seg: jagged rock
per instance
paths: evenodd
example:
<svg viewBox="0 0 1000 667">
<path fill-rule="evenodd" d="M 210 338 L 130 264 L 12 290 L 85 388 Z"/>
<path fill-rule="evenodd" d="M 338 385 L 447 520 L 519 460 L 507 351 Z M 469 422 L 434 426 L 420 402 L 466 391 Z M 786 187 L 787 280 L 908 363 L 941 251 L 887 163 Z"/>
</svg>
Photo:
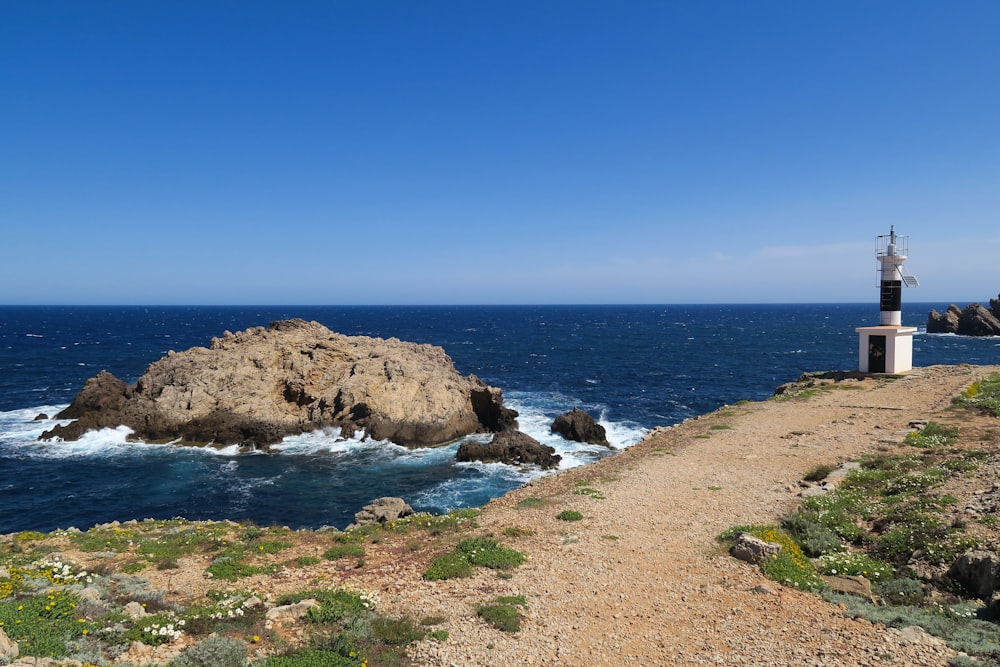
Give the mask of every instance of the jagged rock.
<svg viewBox="0 0 1000 667">
<path fill-rule="evenodd" d="M 781 548 L 780 544 L 765 541 L 754 536 L 749 533 L 742 532 L 736 536 L 734 545 L 730 550 L 730 555 L 737 559 L 752 563 L 759 563 L 765 559 L 780 552 Z"/>
<path fill-rule="evenodd" d="M 596 422 L 590 414 L 575 407 L 573 410 L 556 418 L 551 426 L 551 431 L 557 433 L 570 440 L 585 443 L 610 446 L 606 436 L 606 429 Z"/>
<path fill-rule="evenodd" d="M 951 304 L 943 315 L 935 310 L 931 310 L 928 317 L 927 328 L 927 333 L 952 333 L 960 335 L 977 336 L 1000 336 L 1000 300 L 991 299 L 989 309 L 978 303 L 972 303 L 961 310 L 956 304 Z"/>
<path fill-rule="evenodd" d="M 462 377 L 442 348 L 387 339 L 336 334 L 318 323 L 295 318 L 212 339 L 210 348 L 196 347 L 180 353 L 173 352 L 151 365 L 132 387 L 104 371 L 87 381 L 70 406 L 55 417 L 76 421 L 44 432 L 40 438 L 78 439 L 86 430 L 123 425 L 134 431 L 133 438 L 154 442 L 180 441 L 186 444 L 240 445 L 249 448 L 265 448 L 283 437 L 326 427 L 339 427 L 345 437 L 358 431 L 405 446 L 432 446 L 447 443 L 469 434 L 516 428 L 516 412 L 503 406 L 502 391 L 471 375 Z"/>
<path fill-rule="evenodd" d="M 485 444 L 477 442 L 462 442 L 455 457 L 459 461 L 501 462 L 514 465 L 523 464 L 539 465 L 544 468 L 552 468 L 558 465 L 562 456 L 555 454 L 554 448 L 540 443 L 530 436 L 519 431 L 503 431 L 495 435 L 490 443 Z"/>
<path fill-rule="evenodd" d="M 19 652 L 19 646 L 17 642 L 11 641 L 2 628 L 0 628 L 0 659 L 12 660 L 18 656 Z"/>
<path fill-rule="evenodd" d="M 353 527 L 374 524 L 380 524 L 390 522 L 414 514 L 413 508 L 401 498 L 395 497 L 384 497 L 373 500 L 371 504 L 367 505 L 355 514 Z"/>
<path fill-rule="evenodd" d="M 985 307 L 977 303 L 973 303 L 963 309 L 959 321 L 958 333 L 962 335 L 977 336 L 1000 336 L 1000 321 Z"/>
<path fill-rule="evenodd" d="M 988 602 L 1000 588 L 1000 556 L 996 553 L 988 551 L 972 551 L 960 555 L 949 569 L 948 576 L 962 586 L 970 593 L 980 599 Z"/>
<path fill-rule="evenodd" d="M 927 333 L 958 333 L 959 319 L 961 315 L 961 309 L 952 303 L 944 313 L 940 313 L 936 310 L 932 309 L 929 314 L 926 329 Z"/>
</svg>

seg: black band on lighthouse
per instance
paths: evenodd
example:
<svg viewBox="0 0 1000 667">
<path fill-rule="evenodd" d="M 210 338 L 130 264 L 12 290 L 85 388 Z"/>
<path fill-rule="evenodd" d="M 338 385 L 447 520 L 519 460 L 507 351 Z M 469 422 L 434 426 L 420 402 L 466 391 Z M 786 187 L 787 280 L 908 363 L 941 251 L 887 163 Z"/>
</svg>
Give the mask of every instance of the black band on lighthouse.
<svg viewBox="0 0 1000 667">
<path fill-rule="evenodd" d="M 880 311 L 884 312 L 901 311 L 902 281 L 899 280 L 881 281 L 880 306 Z"/>
</svg>

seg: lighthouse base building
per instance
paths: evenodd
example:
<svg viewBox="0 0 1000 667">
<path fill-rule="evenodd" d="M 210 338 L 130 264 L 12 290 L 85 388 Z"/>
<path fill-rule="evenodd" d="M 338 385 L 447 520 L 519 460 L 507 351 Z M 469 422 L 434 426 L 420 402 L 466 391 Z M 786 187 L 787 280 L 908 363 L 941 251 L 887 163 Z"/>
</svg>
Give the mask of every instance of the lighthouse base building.
<svg viewBox="0 0 1000 667">
<path fill-rule="evenodd" d="M 859 335 L 859 371 L 866 373 L 902 374 L 912 370 L 913 336 L 917 328 L 897 325 L 884 325 L 882 326 L 860 327 L 855 330 Z"/>
</svg>

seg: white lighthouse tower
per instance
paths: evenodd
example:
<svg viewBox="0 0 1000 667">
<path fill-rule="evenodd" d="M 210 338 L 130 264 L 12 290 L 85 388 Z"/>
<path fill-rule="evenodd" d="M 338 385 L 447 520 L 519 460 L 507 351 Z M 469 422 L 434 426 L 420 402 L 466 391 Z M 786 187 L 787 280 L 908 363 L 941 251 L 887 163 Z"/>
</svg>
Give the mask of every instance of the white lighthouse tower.
<svg viewBox="0 0 1000 667">
<path fill-rule="evenodd" d="M 867 373 L 882 373 L 891 374 L 904 373 L 912 369 L 912 336 L 916 331 L 916 327 L 906 327 L 901 325 L 901 299 L 902 287 L 916 287 L 919 283 L 914 276 L 906 273 L 903 265 L 908 253 L 908 236 L 897 236 L 892 225 L 889 234 L 876 237 L 876 258 L 878 265 L 880 296 L 880 326 L 856 328 L 859 337 L 859 371 Z"/>
</svg>

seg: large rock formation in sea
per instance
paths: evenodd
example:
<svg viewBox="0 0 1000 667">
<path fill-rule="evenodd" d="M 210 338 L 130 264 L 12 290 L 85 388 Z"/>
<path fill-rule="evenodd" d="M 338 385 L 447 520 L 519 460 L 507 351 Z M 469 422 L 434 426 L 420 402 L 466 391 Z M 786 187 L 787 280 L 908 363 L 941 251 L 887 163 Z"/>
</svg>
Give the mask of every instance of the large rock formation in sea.
<svg viewBox="0 0 1000 667">
<path fill-rule="evenodd" d="M 490 443 L 483 443 L 466 441 L 460 444 L 456 454 L 456 460 L 464 462 L 472 461 L 499 462 L 515 465 L 537 465 L 543 468 L 554 468 L 560 463 L 561 455 L 556 454 L 553 447 L 542 444 L 523 432 L 514 430 L 496 433 Z"/>
<path fill-rule="evenodd" d="M 45 432 L 40 438 L 78 439 L 86 430 L 123 425 L 135 431 L 132 437 L 146 441 L 225 445 L 238 444 L 246 448 L 262 449 L 286 436 L 327 427 L 340 427 L 345 436 L 361 429 L 374 439 L 387 439 L 404 446 L 432 446 L 447 443 L 474 432 L 495 432 L 516 429 L 516 412 L 503 406 L 502 391 L 471 375 L 462 377 L 442 348 L 429 345 L 335 333 L 316 322 L 293 319 L 212 339 L 210 348 L 196 347 L 180 353 L 172 352 L 152 364 L 133 386 L 104 371 L 87 381 L 71 405 L 55 418 L 76 420 Z"/>
<path fill-rule="evenodd" d="M 973 336 L 1000 336 L 1000 294 L 997 299 L 991 299 L 989 309 L 978 303 L 971 303 L 963 309 L 952 303 L 944 314 L 932 309 L 929 314 L 927 324 L 927 333 L 950 333 Z"/>
<path fill-rule="evenodd" d="M 610 446 L 606 436 L 606 429 L 595 421 L 590 414 L 578 408 L 575 408 L 569 412 L 557 417 L 551 426 L 551 431 L 557 433 L 570 440 L 584 443 Z"/>
</svg>

